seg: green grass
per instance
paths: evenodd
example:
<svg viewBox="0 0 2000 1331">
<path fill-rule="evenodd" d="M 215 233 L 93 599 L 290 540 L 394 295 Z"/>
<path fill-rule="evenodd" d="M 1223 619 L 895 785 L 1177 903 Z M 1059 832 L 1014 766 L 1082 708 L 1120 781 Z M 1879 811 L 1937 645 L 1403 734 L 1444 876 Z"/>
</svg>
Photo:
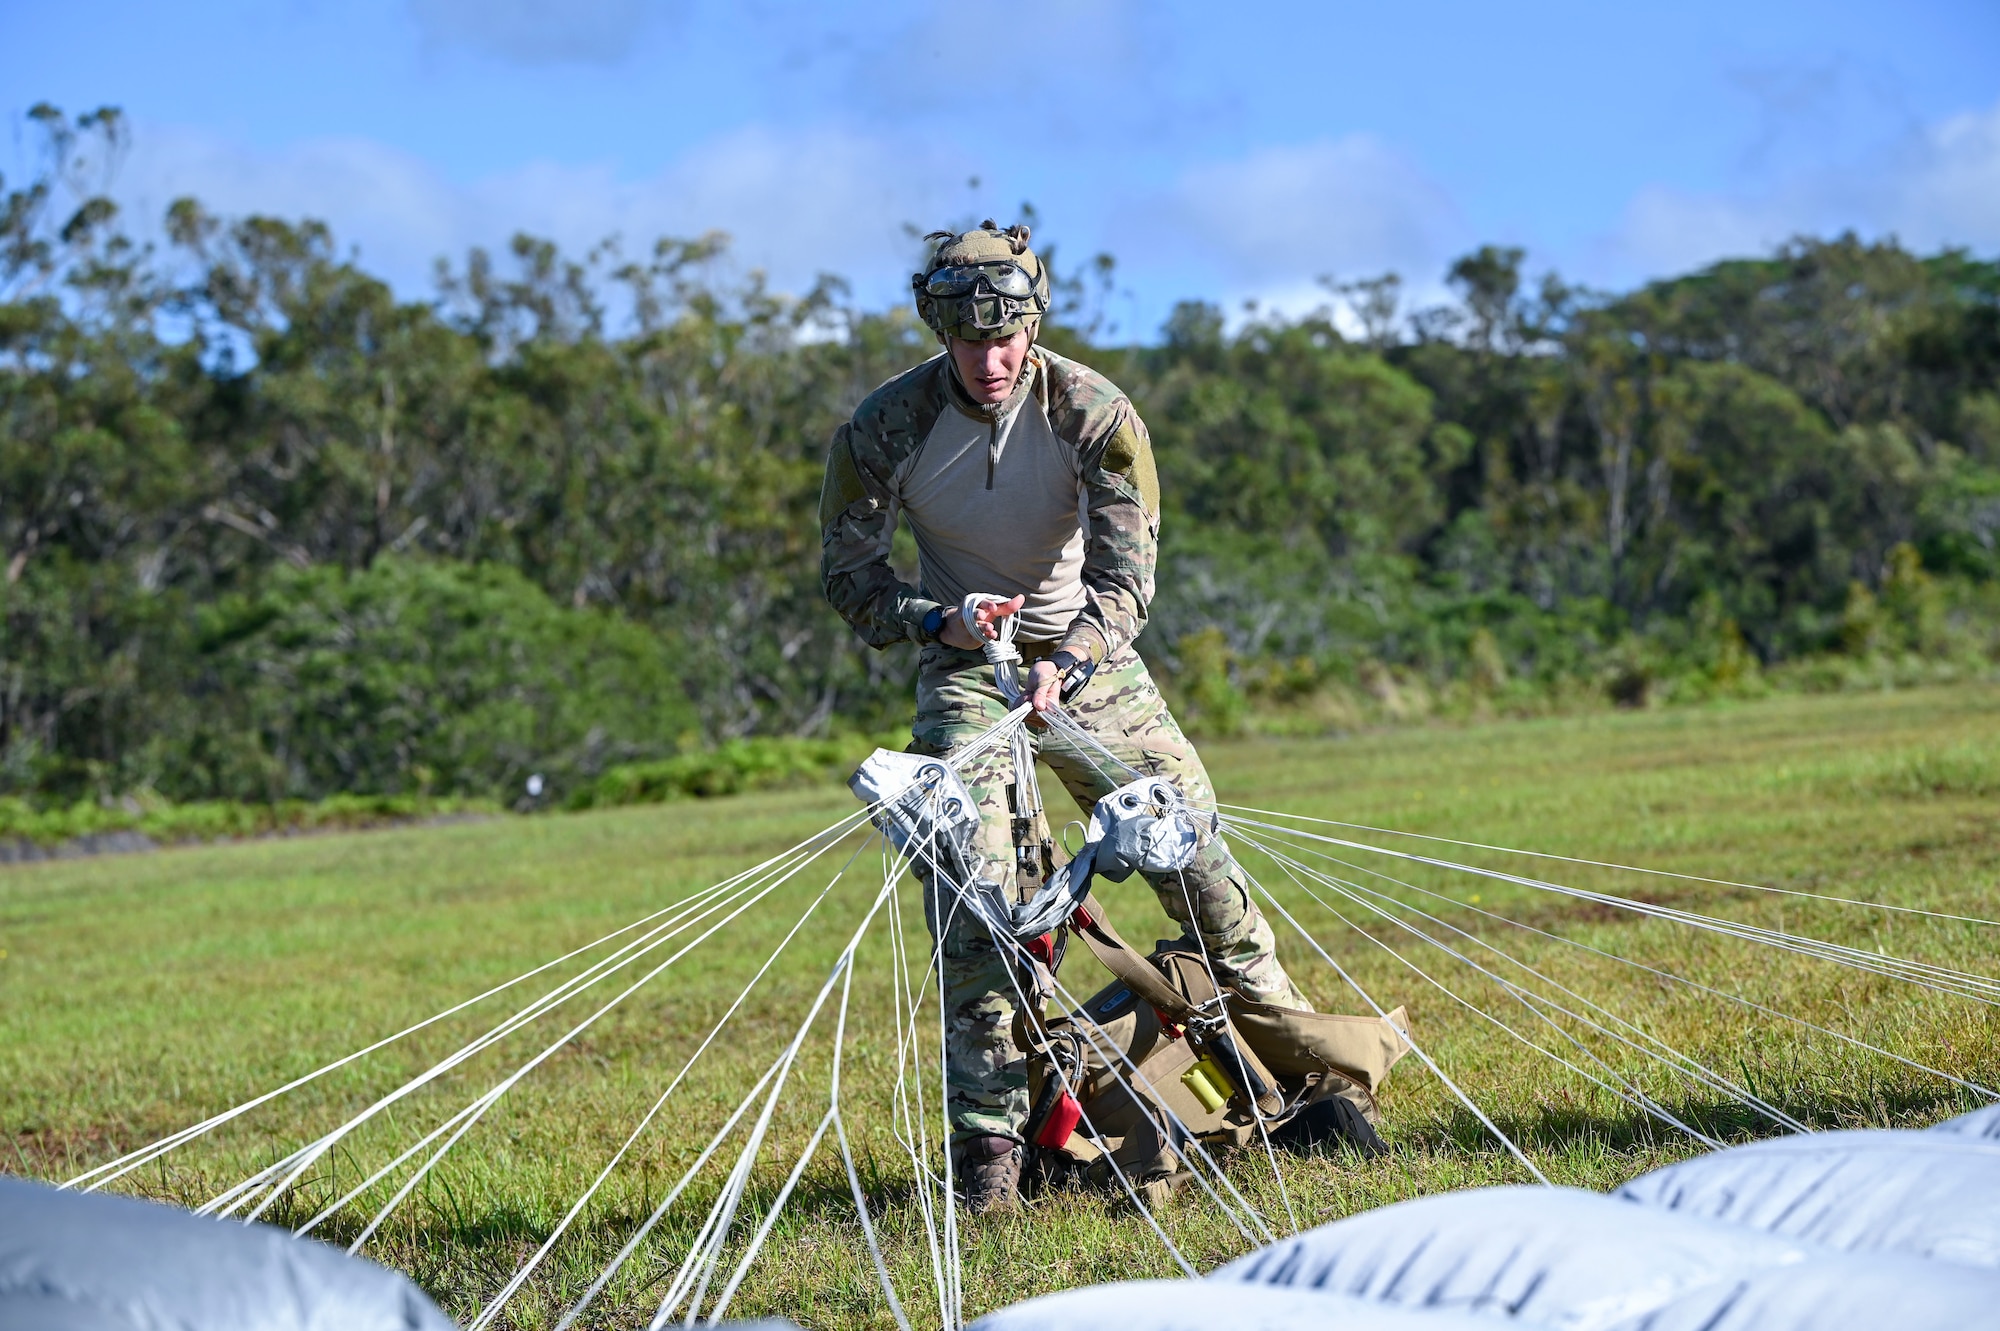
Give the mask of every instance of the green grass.
<svg viewBox="0 0 2000 1331">
<path fill-rule="evenodd" d="M 0 1123 L 10 1140 L 0 1168 L 58 1179 L 309 1069 L 734 872 L 851 810 L 845 791 L 822 788 L 593 813 L 244 844 L 17 867 L 0 872 Z M 1977 916 L 2000 917 L 2000 688 L 1959 687 L 1384 733 L 1341 741 L 1249 741 L 1206 748 L 1225 799 L 1313 815 Z M 1921 1125 L 1972 1106 L 1977 1097 L 1887 1061 L 1478 916 L 1485 909 L 1751 997 L 1985 1084 L 2000 1084 L 1991 1010 L 1583 902 L 1380 860 L 1369 865 L 1454 898 L 1441 913 L 1819 1126 Z M 467 1318 L 542 1238 L 826 879 L 831 865 L 778 891 L 521 1083 L 398 1213 L 368 1251 L 413 1273 L 453 1314 Z M 1685 1140 L 1526 1050 L 1313 905 L 1254 854 L 1250 864 L 1383 1004 L 1407 1002 L 1425 1045 L 1556 1181 L 1601 1189 L 1694 1149 Z M 842 882 L 535 1283 L 514 1303 L 516 1326 L 549 1326 L 656 1201 L 788 1035 L 868 899 L 870 858 Z M 1386 1160 L 1315 1156 L 1288 1170 L 1289 1198 L 1302 1226 L 1425 1192 L 1528 1177 L 1413 1058 L 1386 1087 Z M 1082 1282 L 1175 1273 L 1145 1225 L 1100 1196 L 1069 1193 L 1037 1202 L 1031 1220 L 968 1227 L 965 1296 L 972 1311 Z M 887 1325 L 836 1156 L 816 1162 L 732 1314 L 780 1314 L 814 1326 Z M 2000 930 L 1466 850 L 1480 862 L 1989 973 Z M 130 1180 L 134 1191 L 192 1202 L 354 1109 L 511 1009 L 500 999 L 345 1071 Z M 890 1076 L 887 951 L 871 934 L 855 981 L 847 1109 L 894 1270 L 921 1324 L 928 1262 L 881 1106 Z M 286 1215 L 299 1218 L 541 1045 L 520 1039 L 408 1104 L 315 1176 Z M 600 1302 L 597 1325 L 644 1325 L 712 1190 L 684 1205 Z M 1772 1131 L 1739 1104 L 1595 1045 L 1679 1115 L 1728 1140 Z M 804 1060 L 753 1203 L 768 1197 L 824 1104 L 824 1040 Z M 1244 1250 L 1244 1240 L 1195 1195 L 1168 1204 L 1161 1218 L 1192 1261 L 1206 1267 Z M 1530 1029 L 1498 988 L 1378 920 L 1366 927 L 1478 1006 Z M 1322 1008 L 1360 1012 L 1360 1001 L 1280 923 L 1280 951 Z M 1108 896 L 1126 936 L 1142 944 L 1163 920 L 1136 879 Z M 1230 1164 L 1238 1183 L 1280 1224 L 1284 1210 L 1266 1168 L 1247 1155 Z M 1074 949 L 1063 979 L 1080 994 L 1096 987 L 1090 962 Z M 328 1235 L 350 1239 L 361 1222 L 342 1218 Z M 903 924 L 922 937 L 913 898 Z"/>
</svg>

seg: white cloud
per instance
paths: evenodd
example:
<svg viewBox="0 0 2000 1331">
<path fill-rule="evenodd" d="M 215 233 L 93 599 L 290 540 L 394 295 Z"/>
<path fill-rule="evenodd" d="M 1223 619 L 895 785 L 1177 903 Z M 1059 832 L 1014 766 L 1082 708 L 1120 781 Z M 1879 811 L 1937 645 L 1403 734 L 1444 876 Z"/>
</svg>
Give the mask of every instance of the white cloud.
<svg viewBox="0 0 2000 1331">
<path fill-rule="evenodd" d="M 205 133 L 160 126 L 141 126 L 114 192 L 139 226 L 156 222 L 176 197 L 194 196 L 213 214 L 227 217 L 258 213 L 292 219 L 316 218 L 331 222 L 342 245 L 359 244 L 370 269 L 401 283 L 428 274 L 433 256 L 456 250 L 470 220 L 470 212 L 430 166 L 414 156 L 367 139 L 342 137 L 306 141 L 275 153 L 262 153 Z"/>
<path fill-rule="evenodd" d="M 625 181 L 609 165 L 535 162 L 471 182 L 453 182 L 420 158 L 370 139 L 314 139 L 265 153 L 199 131 L 141 125 L 118 190 L 129 212 L 151 221 L 176 197 L 191 194 L 217 215 L 263 214 L 326 220 L 343 246 L 358 246 L 363 267 L 388 279 L 407 296 L 426 295 L 435 258 L 459 261 L 472 244 L 498 249 L 518 230 L 550 238 L 577 255 L 611 234 L 620 235 L 628 253 L 642 253 L 658 235 L 692 237 L 717 228 L 731 233 L 737 263 L 765 269 L 780 289 L 803 290 L 822 269 L 840 272 L 875 304 L 901 297 L 912 249 L 901 224 L 939 213 L 946 192 L 932 186 L 964 175 L 909 146 L 834 129 L 780 132 L 758 127 L 735 130 L 700 146 L 652 177 Z"/>
<path fill-rule="evenodd" d="M 1167 199 L 1167 210 L 1223 273 L 1238 284 L 1274 291 L 1302 288 L 1324 273 L 1350 277 L 1394 270 L 1421 281 L 1440 269 L 1466 230 L 1455 206 L 1445 191 L 1407 160 L 1372 135 L 1356 134 L 1302 145 L 1264 147 L 1236 160 L 1202 165 L 1183 174 Z"/>
<path fill-rule="evenodd" d="M 1653 186 L 1637 194 L 1595 257 L 1615 281 L 1684 271 L 1725 257 L 1763 253 L 1797 234 L 1827 234 L 1850 228 L 1869 236 L 1893 235 L 1920 252 L 1954 244 L 1989 251 L 2000 247 L 2000 104 L 1984 110 L 1965 112 L 1917 130 L 1859 159 L 1787 172 L 1762 190 L 1698 193 Z"/>
<path fill-rule="evenodd" d="M 1906 177 L 1893 226 L 1916 245 L 1962 244 L 2000 249 L 2000 102 L 1985 111 L 1964 113 L 1944 121 L 1922 136 L 1920 149 Z"/>
<path fill-rule="evenodd" d="M 465 47 L 520 64 L 611 63 L 622 57 L 635 45 L 649 17 L 647 0 L 409 0 L 409 11 L 426 39 L 439 45 Z"/>
</svg>

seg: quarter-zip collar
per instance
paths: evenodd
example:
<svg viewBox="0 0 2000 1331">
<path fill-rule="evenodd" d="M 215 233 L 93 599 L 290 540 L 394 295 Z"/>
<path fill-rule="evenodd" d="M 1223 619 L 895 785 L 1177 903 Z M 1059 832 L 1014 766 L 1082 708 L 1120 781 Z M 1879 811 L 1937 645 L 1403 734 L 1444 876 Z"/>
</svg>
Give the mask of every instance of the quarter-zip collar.
<svg viewBox="0 0 2000 1331">
<path fill-rule="evenodd" d="M 964 387 L 949 355 L 945 356 L 948 382 L 948 397 L 954 407 L 963 413 L 987 424 L 989 430 L 988 463 L 986 489 L 994 489 L 998 457 L 1000 452 L 999 431 L 1001 424 L 1020 408 L 1034 388 L 1040 365 L 1032 347 L 1024 360 L 1017 382 L 1008 397 L 997 403 L 985 404 L 974 400 Z"/>
</svg>

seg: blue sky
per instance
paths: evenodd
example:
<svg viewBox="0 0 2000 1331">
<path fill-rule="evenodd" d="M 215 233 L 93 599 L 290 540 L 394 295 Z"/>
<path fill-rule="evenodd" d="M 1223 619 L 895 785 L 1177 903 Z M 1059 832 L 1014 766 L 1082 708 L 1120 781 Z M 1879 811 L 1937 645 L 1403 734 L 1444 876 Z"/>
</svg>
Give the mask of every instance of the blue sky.
<svg viewBox="0 0 2000 1331">
<path fill-rule="evenodd" d="M 527 229 L 580 249 L 613 232 L 635 250 L 660 233 L 731 232 L 739 261 L 796 290 L 820 271 L 840 272 L 875 306 L 900 298 L 913 248 L 903 228 L 989 213 L 1009 221 L 1025 198 L 1070 255 L 1107 249 L 1121 260 L 1117 314 L 1129 332 L 1147 337 L 1178 298 L 1311 305 L 1317 277 L 1400 271 L 1417 292 L 1433 291 L 1449 258 L 1485 240 L 1526 246 L 1532 267 L 1611 287 L 1768 246 L 1793 233 L 1853 228 L 1917 245 L 2000 250 L 2000 7 L 1987 0 L 1538 4 L 1124 4 L 1108 0 L 996 5 L 700 3 L 695 0 L 185 0 L 180 4 L 0 0 L 0 106 L 15 123 L 34 101 L 125 107 L 136 130 L 116 191 L 143 217 L 188 192 L 220 211 L 321 216 L 408 295 L 425 294 L 432 260 Z M 0 158 L 22 167 L 19 130 Z"/>
</svg>

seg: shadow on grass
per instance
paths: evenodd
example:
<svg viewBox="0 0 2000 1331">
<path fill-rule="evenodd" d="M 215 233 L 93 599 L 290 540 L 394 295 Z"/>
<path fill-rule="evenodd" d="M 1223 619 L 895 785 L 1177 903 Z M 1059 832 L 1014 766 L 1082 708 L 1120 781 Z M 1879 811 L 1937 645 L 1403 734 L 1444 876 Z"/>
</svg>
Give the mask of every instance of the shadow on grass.
<svg viewBox="0 0 2000 1331">
<path fill-rule="evenodd" d="M 1779 1114 L 1813 1130 L 1926 1127 L 1939 1120 L 1979 1108 L 1984 1103 L 1973 1092 L 1950 1086 L 1927 1088 L 1876 1083 L 1856 1086 L 1852 1095 L 1836 1095 L 1762 1087 L 1753 1089 L 1769 1110 L 1718 1096 L 1655 1100 L 1660 1112 L 1727 1146 L 1796 1132 Z M 1555 1157 L 1596 1150 L 1628 1155 L 1702 1147 L 1671 1122 L 1634 1106 L 1608 1112 L 1588 1105 L 1581 1098 L 1542 1102 L 1531 1112 L 1488 1111 L 1496 1126 L 1531 1156 Z M 1447 1114 L 1390 1132 L 1391 1146 L 1493 1155 L 1505 1150 L 1484 1124 L 1460 1104 Z"/>
</svg>

